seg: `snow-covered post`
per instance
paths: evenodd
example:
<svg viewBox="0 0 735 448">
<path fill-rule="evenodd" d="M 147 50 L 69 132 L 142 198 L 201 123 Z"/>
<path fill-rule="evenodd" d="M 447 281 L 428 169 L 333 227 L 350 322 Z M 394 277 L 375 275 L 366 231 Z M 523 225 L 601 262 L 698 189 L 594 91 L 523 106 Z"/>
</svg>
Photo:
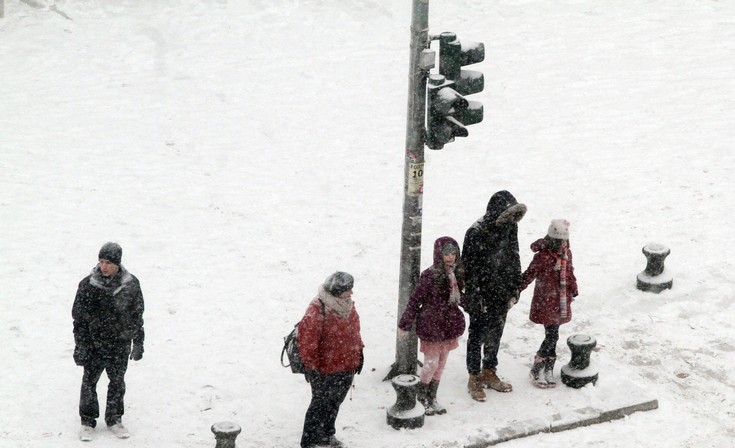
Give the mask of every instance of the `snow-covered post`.
<svg viewBox="0 0 735 448">
<path fill-rule="evenodd" d="M 226 421 L 216 423 L 211 427 L 211 431 L 215 434 L 216 442 L 216 448 L 236 448 L 235 441 L 237 436 L 241 431 L 241 427 L 235 423 Z"/>
<path fill-rule="evenodd" d="M 591 382 L 595 384 L 598 379 L 598 369 L 591 364 L 590 357 L 592 349 L 596 346 L 596 339 L 592 336 L 580 334 L 570 336 L 566 341 L 572 353 L 570 362 L 562 367 L 561 372 L 561 378 L 563 383 L 569 387 L 580 388 Z"/>
<path fill-rule="evenodd" d="M 395 429 L 409 428 L 418 428 L 424 425 L 425 409 L 423 405 L 416 401 L 417 389 L 420 382 L 419 376 L 403 374 L 393 378 L 391 382 L 397 394 L 397 400 L 395 404 L 387 409 L 387 423 Z"/>
<path fill-rule="evenodd" d="M 638 274 L 637 279 L 637 287 L 639 290 L 658 293 L 666 289 L 671 289 L 673 285 L 673 278 L 666 270 L 664 264 L 664 260 L 670 253 L 670 249 L 666 246 L 662 244 L 651 243 L 643 247 L 642 251 L 647 260 L 647 265 L 644 271 Z"/>
<path fill-rule="evenodd" d="M 422 207 L 424 163 L 424 134 L 426 91 L 426 81 L 430 67 L 433 67 L 433 59 L 429 50 L 428 19 L 429 0 L 413 0 L 410 53 L 408 104 L 404 175 L 404 193 L 399 282 L 398 311 L 397 320 L 401 317 L 406 307 L 420 274 L 422 223 Z M 399 374 L 416 374 L 418 343 L 415 333 L 404 339 L 398 337 L 396 326 L 396 356 L 395 361 L 385 379 L 390 379 Z"/>
</svg>

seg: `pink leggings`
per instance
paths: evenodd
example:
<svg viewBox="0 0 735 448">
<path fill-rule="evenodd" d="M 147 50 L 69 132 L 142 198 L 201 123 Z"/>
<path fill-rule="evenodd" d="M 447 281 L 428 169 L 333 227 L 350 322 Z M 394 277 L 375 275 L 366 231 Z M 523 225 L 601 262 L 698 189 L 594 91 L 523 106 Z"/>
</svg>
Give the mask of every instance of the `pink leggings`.
<svg viewBox="0 0 735 448">
<path fill-rule="evenodd" d="M 420 379 L 422 383 L 427 384 L 433 380 L 440 381 L 443 371 L 447 361 L 449 352 L 459 346 L 456 338 L 454 339 L 435 342 L 425 341 L 421 341 L 420 351 L 424 353 L 424 360 L 422 369 L 420 375 Z"/>
</svg>

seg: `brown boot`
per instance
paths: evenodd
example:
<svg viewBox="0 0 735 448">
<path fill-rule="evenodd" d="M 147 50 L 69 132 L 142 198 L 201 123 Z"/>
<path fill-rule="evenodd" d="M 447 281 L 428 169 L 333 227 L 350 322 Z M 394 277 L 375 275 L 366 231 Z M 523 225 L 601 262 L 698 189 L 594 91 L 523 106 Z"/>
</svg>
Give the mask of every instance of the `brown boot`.
<svg viewBox="0 0 735 448">
<path fill-rule="evenodd" d="M 490 388 L 499 392 L 512 392 L 512 385 L 508 383 L 504 382 L 498 377 L 496 373 L 496 369 L 489 369 L 483 368 L 481 374 L 481 383 L 483 387 Z"/>
<path fill-rule="evenodd" d="M 484 402 L 486 399 L 486 395 L 483 389 L 481 381 L 479 374 L 470 374 L 468 384 L 468 390 L 472 398 L 477 401 Z"/>
</svg>

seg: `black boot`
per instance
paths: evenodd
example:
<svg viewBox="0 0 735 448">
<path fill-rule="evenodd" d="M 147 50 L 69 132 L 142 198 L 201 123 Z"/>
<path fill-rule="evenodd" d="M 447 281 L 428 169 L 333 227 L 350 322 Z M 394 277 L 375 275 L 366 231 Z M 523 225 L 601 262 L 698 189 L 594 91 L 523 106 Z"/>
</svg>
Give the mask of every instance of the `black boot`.
<svg viewBox="0 0 735 448">
<path fill-rule="evenodd" d="M 430 384 L 426 384 L 422 382 L 418 383 L 417 396 L 417 400 L 424 406 L 425 410 L 425 415 L 429 416 L 434 415 L 435 412 L 433 407 L 431 405 L 430 398 Z"/>
<path fill-rule="evenodd" d="M 556 357 L 546 357 L 543 365 L 544 371 L 544 377 L 547 384 L 550 388 L 556 386 L 556 382 L 554 378 L 553 373 Z"/>
<path fill-rule="evenodd" d="M 541 388 L 547 388 L 548 386 L 545 378 L 541 374 L 542 369 L 544 368 L 545 364 L 547 358 L 542 357 L 537 354 L 534 359 L 534 363 L 529 374 L 532 381 L 535 386 Z"/>
<path fill-rule="evenodd" d="M 428 393 L 429 406 L 433 408 L 434 413 L 440 415 L 444 414 L 447 412 L 446 408 L 439 404 L 436 399 L 437 397 L 437 393 L 439 385 L 439 380 L 432 380 L 429 384 L 429 395 Z"/>
</svg>

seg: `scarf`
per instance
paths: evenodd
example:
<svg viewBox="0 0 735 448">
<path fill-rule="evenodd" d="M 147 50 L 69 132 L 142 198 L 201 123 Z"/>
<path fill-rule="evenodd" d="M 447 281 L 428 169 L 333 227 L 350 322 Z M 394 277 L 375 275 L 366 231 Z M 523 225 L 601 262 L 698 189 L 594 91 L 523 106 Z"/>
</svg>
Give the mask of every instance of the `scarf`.
<svg viewBox="0 0 735 448">
<path fill-rule="evenodd" d="M 95 287 L 100 289 L 113 295 L 117 294 L 129 283 L 132 278 L 131 274 L 120 264 L 118 273 L 114 276 L 108 277 L 103 276 L 98 265 L 91 271 L 90 284 Z"/>
<path fill-rule="evenodd" d="M 460 293 L 457 280 L 454 271 L 454 266 L 445 266 L 445 271 L 448 277 L 450 285 L 449 303 L 453 305 L 458 305 L 460 301 Z"/>
<path fill-rule="evenodd" d="M 568 252 L 566 247 L 562 247 L 562 254 L 553 254 L 557 259 L 554 270 L 559 271 L 560 277 L 560 291 L 559 295 L 560 313 L 560 317 L 562 320 L 566 319 L 568 314 L 567 305 L 567 268 Z"/>
<path fill-rule="evenodd" d="M 332 310 L 344 319 L 348 319 L 353 307 L 353 302 L 351 298 L 342 298 L 336 297 L 326 291 L 323 285 L 319 289 L 317 299 L 321 299 L 327 308 Z"/>
</svg>

